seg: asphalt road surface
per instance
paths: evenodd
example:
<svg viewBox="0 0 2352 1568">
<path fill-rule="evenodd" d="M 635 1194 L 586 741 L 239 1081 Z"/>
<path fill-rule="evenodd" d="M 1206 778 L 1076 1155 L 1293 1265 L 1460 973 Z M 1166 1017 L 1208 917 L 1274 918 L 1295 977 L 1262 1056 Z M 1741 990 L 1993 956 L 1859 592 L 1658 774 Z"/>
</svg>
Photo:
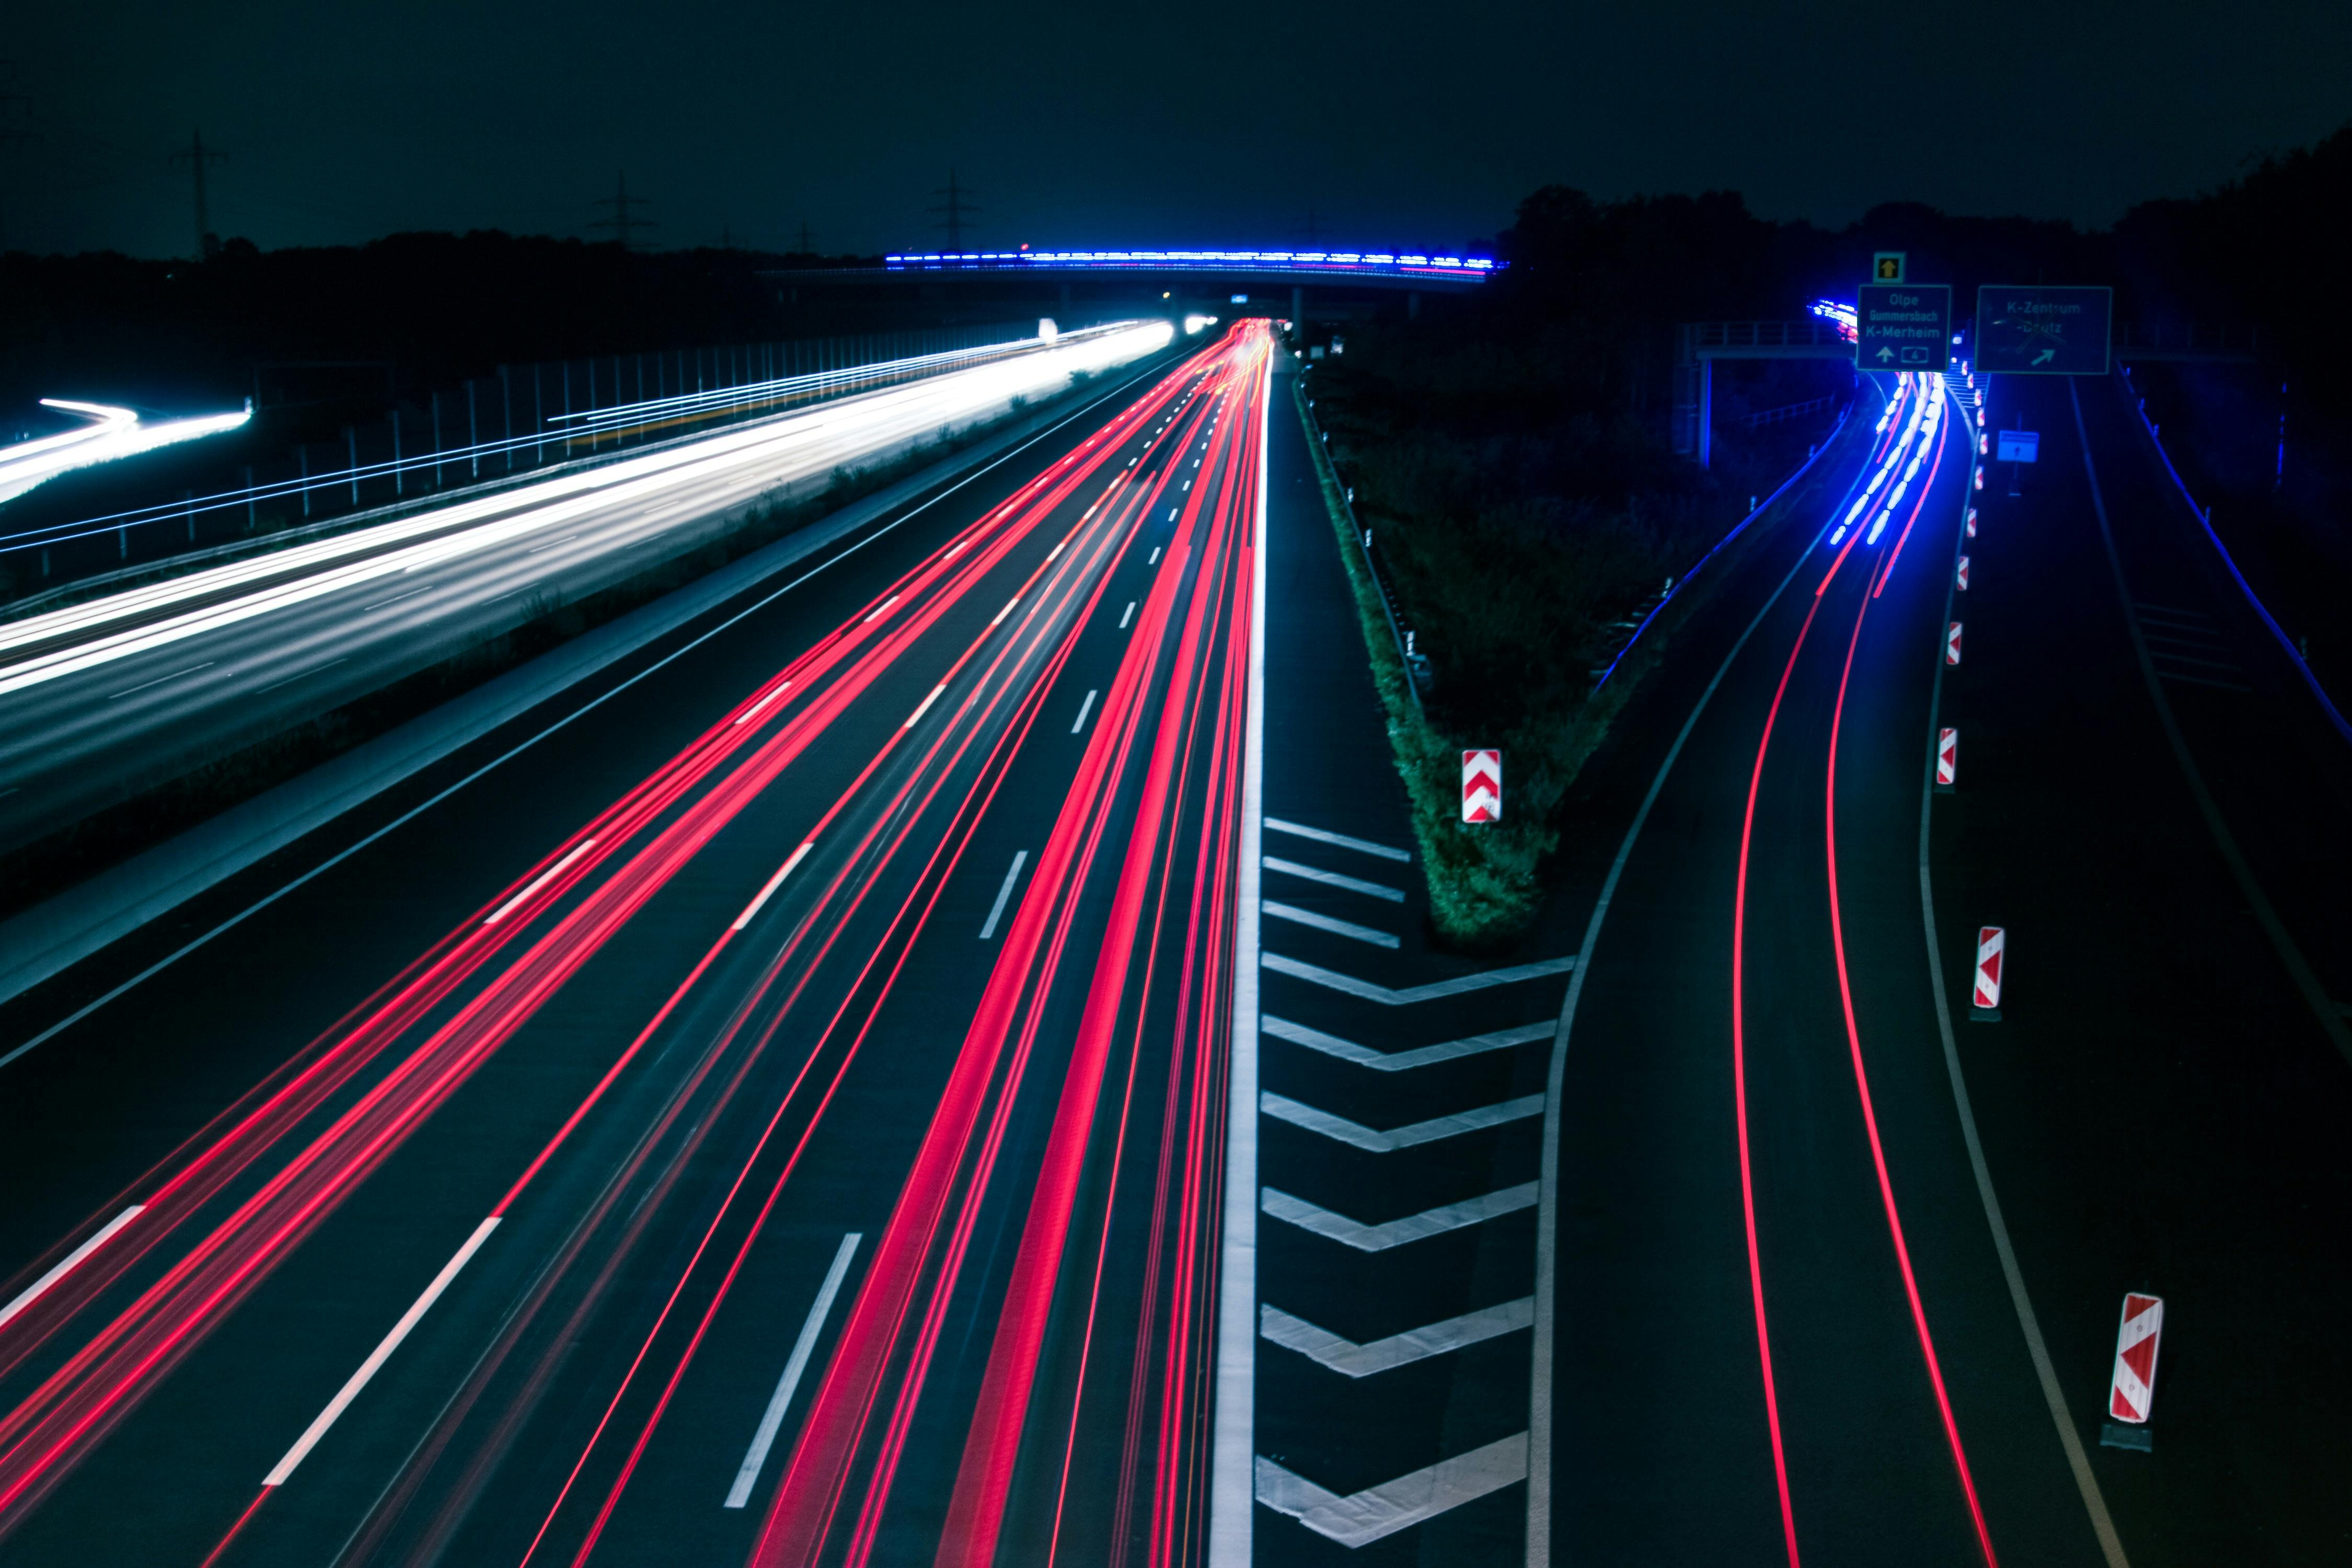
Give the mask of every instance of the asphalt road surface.
<svg viewBox="0 0 2352 1568">
<path fill-rule="evenodd" d="M 0 1294 L 26 1300 L 0 1329 L 0 1521 L 10 1562 L 827 1561 L 1104 1561 L 1115 1539 L 1185 1556 L 1201 1531 L 1241 755 L 1268 338 L 1263 323 L 1236 327 L 978 515 L 926 519 L 692 652 L 14 1065 L 7 1148 L 10 1253 L 29 1260 Z"/>
</svg>

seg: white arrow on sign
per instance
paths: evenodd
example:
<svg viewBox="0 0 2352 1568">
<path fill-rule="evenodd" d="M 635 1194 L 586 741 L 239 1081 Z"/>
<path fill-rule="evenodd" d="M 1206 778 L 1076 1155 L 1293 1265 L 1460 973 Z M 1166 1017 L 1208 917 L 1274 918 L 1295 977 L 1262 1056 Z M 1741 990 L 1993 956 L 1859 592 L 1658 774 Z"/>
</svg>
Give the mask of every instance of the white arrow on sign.
<svg viewBox="0 0 2352 1568">
<path fill-rule="evenodd" d="M 1882 347 L 1876 354 L 1883 363 L 1890 363 L 1895 357 L 1893 349 L 1887 347 Z"/>
</svg>

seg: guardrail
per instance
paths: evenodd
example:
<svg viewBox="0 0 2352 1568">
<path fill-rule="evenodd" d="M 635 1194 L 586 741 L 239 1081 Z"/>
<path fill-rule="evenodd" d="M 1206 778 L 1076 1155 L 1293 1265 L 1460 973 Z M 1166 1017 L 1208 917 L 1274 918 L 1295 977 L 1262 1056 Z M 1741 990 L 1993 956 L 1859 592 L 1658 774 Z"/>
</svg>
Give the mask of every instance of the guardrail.
<svg viewBox="0 0 2352 1568">
<path fill-rule="evenodd" d="M 2116 374 L 2132 397 L 2134 409 L 2150 443 L 2179 493 L 2218 554 L 2246 601 L 2270 632 L 2339 734 L 2352 742 L 2352 727 L 2310 668 L 2303 653 L 2260 599 L 2211 524 L 2211 506 L 2198 504 L 2161 441 L 2156 423 L 2148 419 L 2145 401 L 2131 382 L 2128 366 L 2118 361 Z"/>
<path fill-rule="evenodd" d="M 1751 430 L 1832 408 L 1839 404 L 1840 399 L 1833 395 L 1745 416 L 1744 421 Z"/>
<path fill-rule="evenodd" d="M 1641 637 L 1695 576 L 1805 475 L 1834 444 L 1852 413 L 1853 402 L 1850 398 L 1827 438 L 1818 444 L 1801 465 L 1678 579 L 1670 580 L 1664 590 L 1656 596 L 1612 660 L 1597 672 L 1591 690 L 1596 694 L 1609 680 Z"/>
<path fill-rule="evenodd" d="M 1341 481 L 1328 452 L 1328 436 L 1313 417 L 1312 400 L 1306 396 L 1303 374 L 1294 384 L 1301 416 L 1313 438 L 1309 444 L 1315 454 L 1319 475 L 1331 485 L 1348 518 L 1351 537 L 1360 552 L 1394 638 L 1400 663 L 1406 675 L 1407 690 L 1418 713 L 1423 706 L 1420 689 L 1430 680 L 1430 661 L 1414 647 L 1415 634 L 1397 613 L 1391 584 L 1375 553 L 1371 531 L 1363 527 L 1353 509 L 1352 489 Z"/>
</svg>

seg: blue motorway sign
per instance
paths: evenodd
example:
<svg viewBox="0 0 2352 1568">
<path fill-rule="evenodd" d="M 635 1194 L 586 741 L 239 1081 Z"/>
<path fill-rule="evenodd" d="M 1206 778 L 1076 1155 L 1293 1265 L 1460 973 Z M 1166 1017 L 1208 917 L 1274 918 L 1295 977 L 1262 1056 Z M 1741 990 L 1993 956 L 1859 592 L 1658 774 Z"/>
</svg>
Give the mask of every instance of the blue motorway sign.
<svg viewBox="0 0 2352 1568">
<path fill-rule="evenodd" d="M 1973 362 L 1975 369 L 1999 374 L 2105 374 L 2109 367 L 2113 290 L 2106 287 L 2057 287 L 2035 285 L 1984 285 L 1979 289 Z"/>
<path fill-rule="evenodd" d="M 1868 284 L 1858 289 L 1855 364 L 1859 369 L 1877 371 L 1907 371 L 1939 374 L 1948 369 L 1950 339 L 1950 289 L 1948 285 Z"/>
<path fill-rule="evenodd" d="M 2032 463 L 2038 461 L 2039 432 L 2023 430 L 2002 430 L 1998 433 L 1996 459 L 2001 461 Z"/>
</svg>

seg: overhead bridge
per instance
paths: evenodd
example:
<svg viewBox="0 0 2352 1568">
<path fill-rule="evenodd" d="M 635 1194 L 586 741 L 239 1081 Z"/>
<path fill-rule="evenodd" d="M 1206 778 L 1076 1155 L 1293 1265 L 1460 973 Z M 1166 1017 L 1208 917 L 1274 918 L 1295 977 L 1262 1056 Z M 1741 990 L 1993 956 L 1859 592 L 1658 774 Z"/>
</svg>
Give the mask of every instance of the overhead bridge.
<svg viewBox="0 0 2352 1568">
<path fill-rule="evenodd" d="M 959 310 L 1009 307 L 1016 301 L 1066 318 L 1102 311 L 1228 312 L 1235 303 L 1282 310 L 1294 321 L 1350 319 L 1372 313 L 1402 295 L 1408 314 L 1418 314 L 1423 295 L 1474 292 L 1503 267 L 1491 258 L 1412 251 L 1307 250 L 1087 250 L 907 253 L 886 256 L 879 266 L 782 270 L 762 274 L 788 292 L 813 289 L 878 299 L 911 291 Z"/>
<path fill-rule="evenodd" d="M 1679 454 L 1695 454 L 1702 468 L 1708 465 L 1712 447 L 1714 363 L 1720 359 L 1822 359 L 1853 363 L 1854 341 L 1836 320 L 1817 316 L 1805 319 L 1690 322 L 1678 327 L 1675 367 L 1675 450 Z"/>
</svg>

